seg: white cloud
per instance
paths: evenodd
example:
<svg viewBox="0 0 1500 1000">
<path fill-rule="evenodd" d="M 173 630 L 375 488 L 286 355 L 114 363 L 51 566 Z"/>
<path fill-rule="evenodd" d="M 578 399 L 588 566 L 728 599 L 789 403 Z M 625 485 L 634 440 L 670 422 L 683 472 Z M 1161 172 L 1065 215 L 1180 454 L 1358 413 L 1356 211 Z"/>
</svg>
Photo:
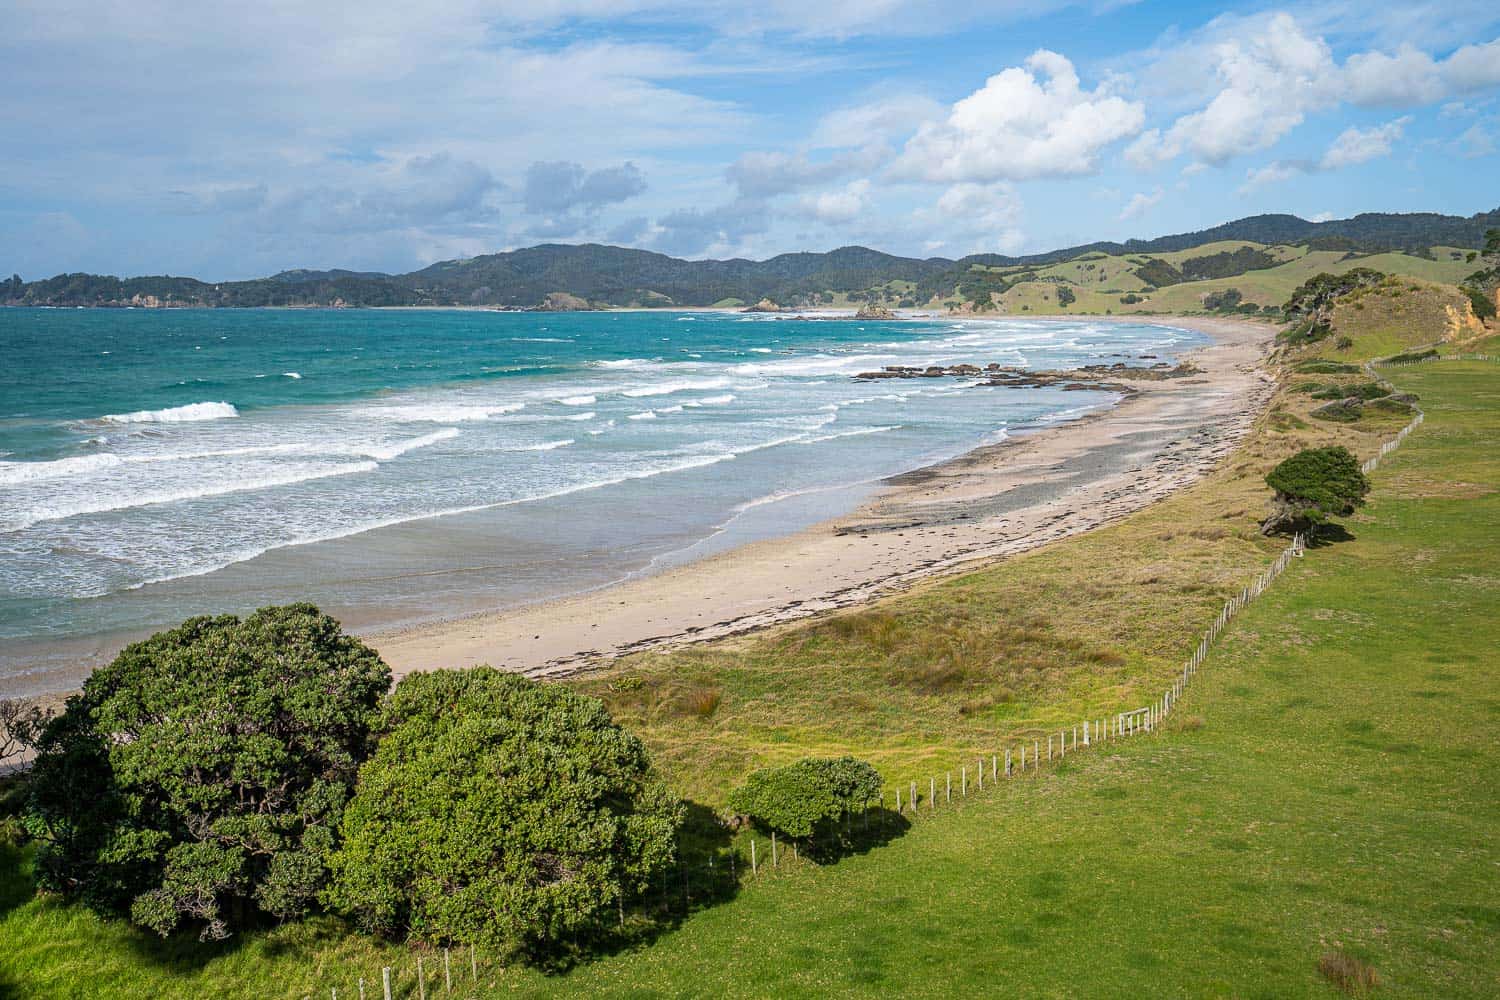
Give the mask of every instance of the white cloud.
<svg viewBox="0 0 1500 1000">
<path fill-rule="evenodd" d="M 1384 124 L 1366 129 L 1351 127 L 1344 130 L 1334 141 L 1326 152 L 1319 164 L 1322 169 L 1328 170 L 1365 163 L 1371 160 L 1389 155 L 1394 143 L 1401 138 L 1405 127 L 1411 120 L 1408 115 Z"/>
<path fill-rule="evenodd" d="M 1144 119 L 1144 106 L 1107 93 L 1103 86 L 1091 91 L 1082 89 L 1072 63 L 1061 55 L 1040 49 L 1025 61 L 1025 68 L 1013 67 L 989 78 L 984 87 L 955 104 L 944 122 L 924 124 L 907 144 L 893 171 L 898 177 L 939 182 L 986 182 L 1086 174 L 1095 171 L 1097 154 L 1109 144 L 1138 132 Z"/>
<path fill-rule="evenodd" d="M 811 141 L 815 147 L 841 148 L 862 147 L 874 143 L 885 143 L 913 133 L 921 126 L 942 116 L 944 109 L 938 102 L 920 95 L 900 95 L 833 111 L 825 115 L 813 129 Z"/>
<path fill-rule="evenodd" d="M 1153 129 L 1141 135 L 1126 153 L 1131 163 L 1143 168 L 1173 159 L 1187 151 L 1205 163 L 1221 164 L 1239 154 L 1268 148 L 1303 121 L 1307 111 L 1327 104 L 1335 84 L 1335 68 L 1330 49 L 1322 39 L 1308 36 L 1291 16 L 1283 13 L 1272 16 L 1257 34 L 1220 43 L 1214 47 L 1215 71 L 1223 86 L 1202 110 L 1182 116 L 1166 130 Z"/>
<path fill-rule="evenodd" d="M 1324 211 L 1315 214 L 1308 220 L 1315 223 L 1319 223 L 1331 221 L 1336 217 L 1332 211 Z"/>
<path fill-rule="evenodd" d="M 1120 221 L 1128 221 L 1142 216 L 1162 200 L 1164 193 L 1162 188 L 1158 186 L 1150 192 L 1138 192 L 1132 196 L 1119 215 Z"/>
<path fill-rule="evenodd" d="M 1378 52 L 1357 53 L 1348 59 L 1344 67 L 1344 96 L 1353 103 L 1364 105 L 1387 105 L 1404 106 L 1437 102 L 1445 96 L 1447 88 L 1437 63 L 1428 54 L 1404 44 L 1393 56 Z"/>
<path fill-rule="evenodd" d="M 1257 168 L 1253 168 L 1247 171 L 1246 180 L 1237 191 L 1244 196 L 1264 186 L 1282 182 L 1305 173 L 1305 165 L 1276 161 Z"/>
<path fill-rule="evenodd" d="M 1024 242 L 1024 235 L 1020 227 L 1024 207 L 1013 186 L 1004 182 L 984 184 L 966 182 L 948 186 L 931 208 L 915 212 L 912 222 L 920 230 L 943 233 L 944 240 L 927 242 L 928 249 L 951 248 L 957 243 L 957 252 L 1016 252 Z"/>
<path fill-rule="evenodd" d="M 1464 93 L 1500 85 L 1500 37 L 1488 43 L 1467 45 L 1454 52 L 1443 64 L 1444 73 L 1451 87 L 1458 93 Z"/>
<path fill-rule="evenodd" d="M 833 225 L 852 222 L 866 212 L 872 183 L 867 179 L 857 179 L 841 189 L 805 196 L 801 201 L 802 210 L 822 222 Z"/>
</svg>

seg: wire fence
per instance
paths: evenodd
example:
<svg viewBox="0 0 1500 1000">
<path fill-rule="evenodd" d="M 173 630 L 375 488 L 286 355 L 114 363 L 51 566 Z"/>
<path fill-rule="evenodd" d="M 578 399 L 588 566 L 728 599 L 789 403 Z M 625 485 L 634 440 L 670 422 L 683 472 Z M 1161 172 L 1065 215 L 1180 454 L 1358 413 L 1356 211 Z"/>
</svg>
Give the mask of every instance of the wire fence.
<svg viewBox="0 0 1500 1000">
<path fill-rule="evenodd" d="M 1149 705 L 1086 719 L 1049 733 L 1019 740 L 927 777 L 925 784 L 914 778 L 884 790 L 875 802 L 843 815 L 838 822 L 803 842 L 781 840 L 773 832 L 768 839 L 750 838 L 747 852 L 729 843 L 697 850 L 695 857 L 680 844 L 675 864 L 660 871 L 657 885 L 619 905 L 619 923 L 624 931 L 627 912 L 659 919 L 680 916 L 727 899 L 747 880 L 761 879 L 806 860 L 805 855 L 863 849 L 880 845 L 909 828 L 913 820 L 947 811 L 953 805 L 1077 753 L 1158 731 L 1175 709 L 1215 643 L 1239 612 L 1263 594 L 1306 548 L 1307 538 L 1299 531 L 1266 570 L 1226 601 L 1170 684 Z M 472 944 L 456 950 L 441 948 L 441 973 L 438 969 L 438 950 L 414 957 L 414 965 L 381 967 L 379 978 L 352 977 L 342 986 L 329 986 L 328 1000 L 339 1000 L 341 989 L 346 1000 L 427 1000 L 431 986 L 434 999 L 481 988 L 480 972 L 503 972 L 503 965 L 480 954 Z M 1414 418 L 1361 466 L 1368 475 L 1425 420 L 1419 407 Z M 1365 365 L 1374 378 L 1373 365 L 1385 363 L 1378 360 Z M 469 976 L 463 978 L 465 957 Z"/>
</svg>

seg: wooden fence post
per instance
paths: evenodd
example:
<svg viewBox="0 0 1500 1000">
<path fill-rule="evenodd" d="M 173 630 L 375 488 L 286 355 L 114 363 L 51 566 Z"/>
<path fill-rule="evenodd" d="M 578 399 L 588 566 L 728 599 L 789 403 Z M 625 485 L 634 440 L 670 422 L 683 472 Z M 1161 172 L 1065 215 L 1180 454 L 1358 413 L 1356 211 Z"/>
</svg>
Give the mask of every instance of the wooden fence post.
<svg viewBox="0 0 1500 1000">
<path fill-rule="evenodd" d="M 946 783 L 945 794 L 947 803 L 951 803 L 951 772 L 946 772 Z"/>
<path fill-rule="evenodd" d="M 383 992 L 384 1000 L 393 1000 L 390 975 L 392 970 L 388 967 L 382 967 Z"/>
<path fill-rule="evenodd" d="M 935 787 L 935 776 L 931 776 L 929 784 L 929 809 L 934 811 L 936 802 Z"/>
<path fill-rule="evenodd" d="M 967 771 L 966 766 L 961 769 L 961 795 L 966 797 L 967 791 Z"/>
<path fill-rule="evenodd" d="M 758 862 L 756 854 L 756 841 L 752 838 L 751 846 L 752 866 L 752 875 L 758 874 Z"/>
<path fill-rule="evenodd" d="M 771 837 L 773 852 L 773 867 L 779 867 L 779 859 L 777 847 L 776 835 L 773 830 Z"/>
<path fill-rule="evenodd" d="M 475 947 L 473 943 L 471 943 L 470 948 L 471 970 L 471 980 L 477 982 L 477 962 L 475 952 Z"/>
<path fill-rule="evenodd" d="M 419 994 L 419 1000 L 426 1000 L 425 985 L 425 976 L 423 964 L 423 958 L 419 955 L 417 958 L 417 971 Z"/>
</svg>

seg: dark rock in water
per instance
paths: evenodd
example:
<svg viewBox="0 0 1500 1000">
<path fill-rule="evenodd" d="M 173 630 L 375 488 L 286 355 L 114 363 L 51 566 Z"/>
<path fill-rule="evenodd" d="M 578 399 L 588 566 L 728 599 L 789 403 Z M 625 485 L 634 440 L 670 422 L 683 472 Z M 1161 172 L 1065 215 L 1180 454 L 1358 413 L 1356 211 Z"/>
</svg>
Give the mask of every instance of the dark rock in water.
<svg viewBox="0 0 1500 1000">
<path fill-rule="evenodd" d="M 894 320 L 898 318 L 893 311 L 883 306 L 871 303 L 863 305 L 855 314 L 853 318 L 857 320 L 869 320 L 873 321 Z"/>
</svg>

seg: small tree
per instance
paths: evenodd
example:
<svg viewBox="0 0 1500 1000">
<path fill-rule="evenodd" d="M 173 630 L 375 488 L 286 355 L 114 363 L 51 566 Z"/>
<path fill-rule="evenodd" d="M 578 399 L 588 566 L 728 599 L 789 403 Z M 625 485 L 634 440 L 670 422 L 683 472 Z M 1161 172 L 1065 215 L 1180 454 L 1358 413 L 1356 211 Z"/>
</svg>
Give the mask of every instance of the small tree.
<svg viewBox="0 0 1500 1000">
<path fill-rule="evenodd" d="M 1329 518 L 1347 516 L 1362 503 L 1370 487 L 1357 459 L 1343 446 L 1334 446 L 1303 450 L 1282 462 L 1266 476 L 1266 481 L 1275 491 L 1271 514 L 1261 525 L 1262 534 L 1293 530 L 1313 530 Z"/>
<path fill-rule="evenodd" d="M 823 826 L 864 805 L 881 792 L 881 777 L 869 763 L 848 756 L 840 758 L 804 759 L 783 767 L 763 769 L 753 772 L 742 786 L 734 790 L 729 797 L 729 808 L 751 817 L 758 825 L 796 839 L 810 838 Z"/>
<path fill-rule="evenodd" d="M 133 921 L 166 936 L 184 920 L 199 924 L 203 939 L 223 938 L 261 912 L 283 920 L 301 916 L 315 901 L 342 811 L 369 746 L 369 724 L 391 674 L 373 650 L 341 631 L 337 622 L 306 604 L 262 609 L 248 617 L 195 618 L 125 649 L 111 664 L 95 672 L 42 734 L 30 785 L 27 826 L 41 843 L 37 869 L 42 886 L 106 909 L 128 911 Z"/>
<path fill-rule="evenodd" d="M 684 808 L 657 778 L 642 742 L 615 724 L 601 702 L 565 688 L 484 667 L 413 675 L 403 680 L 382 707 L 379 749 L 361 771 L 358 790 L 343 819 L 343 837 L 327 899 L 368 931 L 391 937 L 411 936 L 435 943 L 475 943 L 503 950 L 546 951 L 602 928 L 630 896 L 641 893 L 672 859 Z"/>
</svg>

